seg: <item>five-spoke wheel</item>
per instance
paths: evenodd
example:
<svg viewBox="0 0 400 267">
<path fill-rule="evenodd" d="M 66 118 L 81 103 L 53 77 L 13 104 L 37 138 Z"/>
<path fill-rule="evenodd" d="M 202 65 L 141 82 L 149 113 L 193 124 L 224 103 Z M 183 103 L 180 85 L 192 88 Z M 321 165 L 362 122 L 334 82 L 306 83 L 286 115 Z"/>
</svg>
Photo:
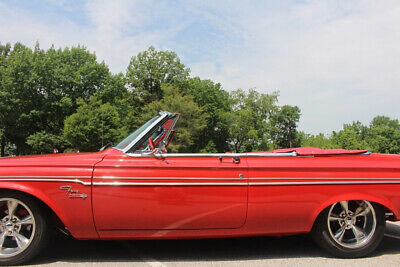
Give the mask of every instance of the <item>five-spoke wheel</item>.
<svg viewBox="0 0 400 267">
<path fill-rule="evenodd" d="M 0 194 L 0 265 L 11 265 L 20 264 L 28 261 L 41 251 L 48 239 L 48 227 L 46 215 L 44 212 L 43 208 L 38 201 L 26 195 L 18 193 L 11 192 L 6 194 Z"/>
<path fill-rule="evenodd" d="M 329 252 L 337 256 L 346 258 L 361 257 L 371 253 L 379 244 L 383 236 L 385 228 L 385 218 L 384 213 L 381 207 L 375 204 L 365 200 L 348 200 L 335 203 L 323 211 L 318 218 L 314 226 L 312 234 L 315 241 Z"/>
<path fill-rule="evenodd" d="M 0 201 L 0 219 L 0 257 L 3 258 L 18 254 L 27 248 L 34 236 L 35 232 L 35 220 L 31 210 L 23 203 L 17 199 L 9 198 L 2 198 Z"/>
<path fill-rule="evenodd" d="M 342 246 L 350 248 L 356 248 L 362 246 L 370 240 L 374 233 L 376 228 L 376 216 L 375 211 L 370 202 L 361 200 L 363 201 L 342 201 L 331 206 L 329 210 L 327 223 L 330 235 L 336 242 Z"/>
</svg>

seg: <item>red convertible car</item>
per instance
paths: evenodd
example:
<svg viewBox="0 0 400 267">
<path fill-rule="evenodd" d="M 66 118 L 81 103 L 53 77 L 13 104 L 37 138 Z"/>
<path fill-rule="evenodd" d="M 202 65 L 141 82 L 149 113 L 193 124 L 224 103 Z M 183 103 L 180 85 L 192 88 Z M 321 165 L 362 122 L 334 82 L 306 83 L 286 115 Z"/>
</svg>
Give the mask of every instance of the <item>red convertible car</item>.
<svg viewBox="0 0 400 267">
<path fill-rule="evenodd" d="M 53 228 L 58 228 L 78 239 L 149 239 L 230 237 L 264 235 L 284 235 L 310 232 L 317 243 L 332 254 L 341 257 L 360 257 L 371 253 L 381 241 L 385 230 L 385 220 L 400 220 L 400 155 L 372 154 L 364 150 L 323 150 L 316 148 L 295 148 L 276 150 L 271 152 L 204 154 L 174 154 L 166 151 L 175 133 L 174 127 L 180 114 L 162 112 L 150 120 L 115 147 L 94 153 L 59 154 L 2 158 L 0 162 L 0 264 L 18 264 L 28 261 L 44 248 Z"/>
</svg>

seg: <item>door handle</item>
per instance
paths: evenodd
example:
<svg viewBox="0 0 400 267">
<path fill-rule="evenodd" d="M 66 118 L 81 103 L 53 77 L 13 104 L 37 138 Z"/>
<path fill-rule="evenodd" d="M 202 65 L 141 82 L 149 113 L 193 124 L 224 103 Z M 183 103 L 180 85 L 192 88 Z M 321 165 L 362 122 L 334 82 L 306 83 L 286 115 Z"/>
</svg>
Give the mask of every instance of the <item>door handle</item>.
<svg viewBox="0 0 400 267">
<path fill-rule="evenodd" d="M 232 156 L 232 162 L 236 164 L 239 164 L 240 162 L 240 158 L 238 156 L 234 156 L 233 158 Z M 224 162 L 223 157 L 219 157 L 220 162 L 223 163 L 230 163 L 230 159 L 229 161 L 225 161 Z"/>
</svg>

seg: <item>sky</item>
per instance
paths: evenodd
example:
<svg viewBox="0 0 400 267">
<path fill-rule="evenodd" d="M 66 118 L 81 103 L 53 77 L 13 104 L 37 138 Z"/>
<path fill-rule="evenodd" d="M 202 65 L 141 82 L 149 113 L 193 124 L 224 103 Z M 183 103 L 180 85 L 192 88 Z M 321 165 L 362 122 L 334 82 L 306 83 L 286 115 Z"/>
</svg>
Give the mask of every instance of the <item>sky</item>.
<svg viewBox="0 0 400 267">
<path fill-rule="evenodd" d="M 384 115 L 400 119 L 400 0 L 371 0 L 302 1 L 296 0 L 256 1 L 244 0 L 236 1 L 214 0 L 210 1 L 118 0 L 107 1 L 103 0 L 83 1 L 54 0 L 40 1 L 33 0 L 11 1 L 0 0 L 0 43 L 19 42 L 32 47 L 39 41 L 41 48 L 83 45 L 96 54 L 99 61 L 104 61 L 114 73 L 125 72 L 131 57 L 153 45 L 160 50 L 173 50 L 178 54 L 184 64 L 191 69 L 191 75 L 221 83 L 225 90 L 254 88 L 263 93 L 280 92 L 279 105 L 298 105 L 302 113 L 299 129 L 311 133 L 329 133 L 333 130 L 340 130 L 343 124 L 358 120 L 367 125 L 375 115 Z"/>
</svg>

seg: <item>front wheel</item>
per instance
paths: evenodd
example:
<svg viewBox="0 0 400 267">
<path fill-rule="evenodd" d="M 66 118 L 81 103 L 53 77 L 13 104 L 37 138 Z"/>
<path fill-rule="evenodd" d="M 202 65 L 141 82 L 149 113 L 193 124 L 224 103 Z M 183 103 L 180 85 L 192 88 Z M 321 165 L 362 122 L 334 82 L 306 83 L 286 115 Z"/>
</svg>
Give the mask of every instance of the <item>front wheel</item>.
<svg viewBox="0 0 400 267">
<path fill-rule="evenodd" d="M 376 249 L 383 237 L 385 229 L 385 215 L 383 209 L 376 204 L 365 200 L 353 200 L 349 201 L 341 201 L 334 204 L 324 210 L 318 217 L 312 231 L 312 236 L 316 243 L 332 254 L 339 257 L 346 258 L 354 258 L 366 256 Z"/>
<path fill-rule="evenodd" d="M 46 214 L 38 201 L 26 195 L 17 193 L 0 193 L 0 265 L 15 265 L 24 263 L 30 260 L 40 252 L 46 244 L 48 240 L 49 234 L 48 222 Z"/>
</svg>

